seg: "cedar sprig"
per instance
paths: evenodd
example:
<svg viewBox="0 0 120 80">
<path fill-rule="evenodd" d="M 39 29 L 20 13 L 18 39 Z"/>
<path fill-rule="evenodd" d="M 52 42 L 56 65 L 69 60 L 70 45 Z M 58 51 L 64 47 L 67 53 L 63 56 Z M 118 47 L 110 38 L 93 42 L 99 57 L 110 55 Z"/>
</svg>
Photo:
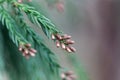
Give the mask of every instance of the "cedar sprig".
<svg viewBox="0 0 120 80">
<path fill-rule="evenodd" d="M 61 66 L 59 65 L 56 58 L 55 57 L 54 53 L 43 43 L 43 39 L 36 33 L 35 32 L 35 31 L 24 22 L 22 18 L 21 23 L 23 25 L 22 28 L 24 31 L 25 33 L 26 31 L 26 35 L 29 36 L 30 35 L 35 45 L 33 46 L 37 45 L 35 48 L 41 57 L 41 58 L 43 61 L 44 62 L 48 64 L 49 64 L 49 67 L 51 71 L 52 72 L 54 73 L 59 70 L 55 70 L 57 69 Z M 57 73 L 58 75 L 58 72 Z"/>
<path fill-rule="evenodd" d="M 16 15 L 15 13 L 17 20 L 21 20 L 20 21 L 21 26 L 22 24 L 21 29 L 25 31 L 22 32 L 25 32 L 25 35 L 30 36 L 31 36 L 32 40 L 31 44 L 32 43 L 34 43 L 34 48 L 36 44 L 37 45 L 36 49 L 40 56 L 41 55 L 43 57 L 40 57 L 44 60 L 42 61 L 48 62 L 46 63 L 50 65 L 49 66 L 52 71 L 52 72 L 56 72 L 56 68 L 59 68 L 60 66 L 58 63 L 56 58 L 55 57 L 54 53 L 44 44 L 43 39 L 39 36 L 41 35 L 39 35 L 29 26 L 27 24 L 24 20 L 22 13 L 18 10 L 15 9 L 15 11 Z"/>
<path fill-rule="evenodd" d="M 9 35 L 12 35 L 10 36 L 14 43 L 18 46 L 20 42 L 21 43 L 23 44 L 27 42 L 22 36 L 23 35 L 21 35 L 17 32 L 16 32 L 14 23 L 12 19 L 8 13 L 7 10 L 6 12 L 4 8 L 0 6 L 0 19 L 2 23 L 2 25 L 6 27 L 8 30 L 9 31 Z"/>
<path fill-rule="evenodd" d="M 61 32 L 56 28 L 54 24 L 52 24 L 52 22 L 47 18 L 34 9 L 34 7 L 31 7 L 27 5 L 18 3 L 19 2 L 14 2 L 14 6 L 20 10 L 20 11 L 24 11 L 28 16 L 32 23 L 36 23 L 39 27 L 41 27 L 43 31 L 46 35 L 48 37 L 52 37 L 52 39 L 56 42 L 56 46 L 59 47 L 60 47 L 67 51 L 68 52 L 74 52 L 77 50 L 75 48 L 70 45 L 75 43 L 73 42 L 75 41 L 71 40 L 71 36 L 65 34 L 61 34 L 63 33 Z"/>
<path fill-rule="evenodd" d="M 2 25 L 6 27 L 9 33 L 9 37 L 10 37 L 14 44 L 16 44 L 17 47 L 19 47 L 19 49 L 23 54 L 26 53 L 32 53 L 30 52 L 35 53 L 37 52 L 32 48 L 31 47 L 31 46 L 27 40 L 18 32 L 17 33 L 16 25 L 14 21 L 14 20 L 5 9 L 1 6 L 0 7 L 0 19 L 2 23 Z"/>
<path fill-rule="evenodd" d="M 58 47 L 62 46 L 60 47 L 64 49 L 68 52 L 74 52 L 77 50 L 75 48 L 70 45 L 74 43 L 74 41 L 69 39 L 71 39 L 71 36 L 65 34 L 61 34 L 63 33 L 61 32 L 56 28 L 54 24 L 52 24 L 52 22 L 47 18 L 34 9 L 34 8 L 27 5 L 18 3 L 14 3 L 15 7 L 16 5 L 18 9 L 19 7 L 20 10 L 25 12 L 28 16 L 32 23 L 36 23 L 39 27 L 42 27 L 43 32 L 49 37 L 53 36 L 52 37 L 52 39 L 56 42 L 56 46 Z"/>
<path fill-rule="evenodd" d="M 56 71 L 56 68 L 59 68 L 60 66 L 57 61 L 57 59 L 56 59 L 54 54 L 43 42 L 43 41 L 39 35 L 35 33 L 35 31 L 26 25 L 26 27 L 24 24 L 24 30 L 26 30 L 26 33 L 30 33 L 26 35 L 31 35 L 32 39 L 33 39 L 35 44 L 39 46 L 35 48 L 38 48 L 36 49 L 38 52 L 40 56 L 41 54 L 41 58 L 44 60 L 42 61 L 46 61 L 49 65 L 49 66 L 53 73 L 57 72 Z M 43 51 L 44 51 L 44 52 L 43 53 Z M 52 57 L 52 55 L 53 55 L 53 56 Z"/>
</svg>

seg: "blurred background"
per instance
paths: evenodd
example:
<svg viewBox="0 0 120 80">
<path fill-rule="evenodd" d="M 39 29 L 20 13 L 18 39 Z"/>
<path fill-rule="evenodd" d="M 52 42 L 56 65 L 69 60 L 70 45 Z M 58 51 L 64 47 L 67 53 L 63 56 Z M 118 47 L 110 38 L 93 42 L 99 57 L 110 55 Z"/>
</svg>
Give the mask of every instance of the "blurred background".
<svg viewBox="0 0 120 80">
<path fill-rule="evenodd" d="M 36 7 L 37 11 L 38 10 L 49 18 L 51 19 L 51 21 L 65 33 L 71 35 L 73 40 L 75 40 L 75 44 L 74 46 L 77 50 L 78 51 L 74 54 L 68 54 L 65 52 L 55 48 L 54 50 L 56 51 L 60 62 L 66 69 L 75 71 L 78 80 L 120 80 L 120 56 L 119 58 L 120 54 L 119 55 L 120 49 L 120 36 L 119 38 L 120 30 L 120 26 L 119 28 L 120 22 L 120 1 L 118 0 L 34 0 L 32 1 L 36 4 L 28 4 L 33 5 Z M 40 6 L 39 8 L 37 7 Z"/>
</svg>

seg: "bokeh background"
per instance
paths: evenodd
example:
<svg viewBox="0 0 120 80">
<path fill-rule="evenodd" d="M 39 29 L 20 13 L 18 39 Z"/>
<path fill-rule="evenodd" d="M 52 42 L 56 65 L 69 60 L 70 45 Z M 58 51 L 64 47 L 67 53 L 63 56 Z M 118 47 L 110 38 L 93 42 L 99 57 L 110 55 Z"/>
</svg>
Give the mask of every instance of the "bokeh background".
<svg viewBox="0 0 120 80">
<path fill-rule="evenodd" d="M 51 21 L 65 33 L 72 35 L 72 39 L 76 42 L 74 46 L 77 50 L 75 54 L 68 54 L 65 52 L 58 49 L 53 46 L 53 48 L 56 52 L 58 56 L 60 62 L 66 69 L 75 71 L 78 80 L 120 80 L 120 61 L 119 63 L 120 57 L 119 58 L 120 54 L 119 55 L 120 49 L 120 36 L 119 38 L 120 30 L 119 26 L 120 16 L 120 1 L 118 0 L 34 0 L 32 1 L 36 4 L 28 4 L 33 5 L 36 7 L 37 11 L 38 10 L 49 18 L 51 19 Z M 39 8 L 37 7 L 40 6 Z"/>
</svg>

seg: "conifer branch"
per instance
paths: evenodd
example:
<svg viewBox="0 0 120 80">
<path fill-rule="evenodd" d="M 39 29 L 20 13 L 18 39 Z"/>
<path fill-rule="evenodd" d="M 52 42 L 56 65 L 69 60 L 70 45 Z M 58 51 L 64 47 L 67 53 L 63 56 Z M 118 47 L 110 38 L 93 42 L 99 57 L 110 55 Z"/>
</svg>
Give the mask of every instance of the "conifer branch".
<svg viewBox="0 0 120 80">
<path fill-rule="evenodd" d="M 68 52 L 75 52 L 76 50 L 70 45 L 74 43 L 75 42 L 71 40 L 71 36 L 64 34 L 47 18 L 43 15 L 34 9 L 34 7 L 32 7 L 26 4 L 22 4 L 23 0 L 0 0 L 0 4 L 3 4 L 1 3 L 6 2 L 10 7 L 12 6 L 13 8 L 8 12 L 6 8 L 7 6 L 0 6 L 0 21 L 4 27 L 4 29 L 7 29 L 8 33 L 9 36 L 13 43 L 18 47 L 19 47 L 19 51 L 21 51 L 24 57 L 25 56 L 27 58 L 31 57 L 29 56 L 33 56 L 38 55 L 32 60 L 31 58 L 31 61 L 38 60 L 40 64 L 39 67 L 39 68 L 43 68 L 41 70 L 43 74 L 44 75 L 45 75 L 47 80 L 50 78 L 52 78 L 49 80 L 53 80 L 53 77 L 51 76 L 57 77 L 57 80 L 59 80 L 58 78 L 60 77 L 59 73 L 60 66 L 56 58 L 55 53 L 48 48 L 43 41 L 43 40 L 40 35 L 37 34 L 26 22 L 23 17 L 25 15 L 21 12 L 27 13 L 26 14 L 31 22 L 31 23 L 36 24 L 40 29 L 41 27 L 43 31 L 47 37 L 52 39 L 56 44 L 57 47 L 60 47 Z M 67 74 L 71 72 L 68 72 L 63 74 L 64 77 L 61 77 L 64 80 L 75 78 L 72 73 L 68 76 Z M 18 13 L 14 16 L 18 16 L 16 20 L 13 19 L 15 18 L 11 15 L 14 15 L 12 12 L 12 14 L 9 12 L 15 11 L 13 10 L 16 9 L 18 10 Z M 37 53 L 39 54 L 34 54 Z M 31 0 L 27 0 L 29 1 Z M 33 63 L 32 65 L 34 65 Z M 19 2 L 16 2 L 17 1 Z M 31 48 L 32 47 L 34 48 Z M 28 71 L 29 73 L 29 70 Z M 69 77 L 71 78 L 68 78 Z"/>
<path fill-rule="evenodd" d="M 51 71 L 52 72 L 56 74 L 58 74 L 58 71 L 57 73 L 55 72 L 59 70 L 55 70 L 61 67 L 60 66 L 58 63 L 56 58 L 54 57 L 56 57 L 52 51 L 43 43 L 43 39 L 30 27 L 25 23 L 23 16 L 21 13 L 21 11 L 20 13 L 18 9 L 16 13 L 17 19 L 18 20 L 20 20 L 20 24 L 22 25 L 21 28 L 23 31 L 25 35 L 30 36 L 31 36 L 32 42 L 30 42 L 35 44 L 33 44 L 35 49 L 36 49 L 38 53 L 41 57 L 42 61 L 50 65 L 49 66 L 49 67 Z"/>
<path fill-rule="evenodd" d="M 35 31 L 28 26 L 26 26 L 28 25 L 23 22 L 24 26 L 22 29 L 24 28 L 24 32 L 25 31 L 27 36 L 29 36 L 30 35 L 33 40 L 34 46 L 34 47 L 37 51 L 38 53 L 41 57 L 41 58 L 43 61 L 44 62 L 48 64 L 49 64 L 49 69 L 50 67 L 51 72 L 56 73 L 56 68 L 60 68 L 60 66 L 57 61 L 55 57 L 56 57 L 52 51 L 43 43 L 43 39 L 41 39 L 41 38 L 37 33 L 36 35 Z"/>
<path fill-rule="evenodd" d="M 19 46 L 19 50 L 23 53 L 27 53 L 25 52 L 28 51 L 33 52 L 33 51 L 29 51 L 32 49 L 33 50 L 35 49 L 31 48 L 31 46 L 25 38 L 18 32 L 16 31 L 19 31 L 15 28 L 17 27 L 13 19 L 8 13 L 1 5 L 0 7 L 0 19 L 2 23 L 2 25 L 6 27 L 9 33 L 9 36 L 13 42 L 18 48 Z M 34 51 L 34 53 L 36 53 L 36 51 Z"/>
<path fill-rule="evenodd" d="M 15 8 L 16 7 L 27 14 L 31 22 L 38 25 L 41 29 L 42 28 L 43 31 L 49 39 L 51 36 L 52 38 L 56 43 L 56 46 L 59 47 L 60 47 L 68 52 L 74 52 L 77 50 L 73 47 L 71 46 L 69 46 L 75 42 L 71 40 L 70 41 L 71 36 L 65 34 L 65 35 L 55 27 L 55 25 L 47 18 L 34 9 L 35 8 L 24 4 L 23 4 L 15 2 L 14 3 Z"/>
<path fill-rule="evenodd" d="M 0 19 L 2 23 L 2 25 L 6 27 L 8 29 L 9 33 L 9 35 L 14 43 L 18 46 L 20 43 L 24 44 L 28 42 L 21 36 L 23 35 L 21 35 L 15 30 L 15 26 L 14 22 L 10 16 L 5 10 L 4 8 L 0 6 Z"/>
</svg>

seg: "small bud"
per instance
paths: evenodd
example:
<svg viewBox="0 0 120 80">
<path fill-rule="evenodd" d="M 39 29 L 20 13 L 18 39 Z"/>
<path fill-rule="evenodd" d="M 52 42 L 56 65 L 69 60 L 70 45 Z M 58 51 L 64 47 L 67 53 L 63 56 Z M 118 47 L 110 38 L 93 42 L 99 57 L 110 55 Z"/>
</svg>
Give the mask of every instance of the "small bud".
<svg viewBox="0 0 120 80">
<path fill-rule="evenodd" d="M 73 47 L 69 47 L 72 52 L 76 52 L 76 49 Z"/>
<path fill-rule="evenodd" d="M 56 38 L 59 40 L 63 39 L 62 38 L 59 34 L 56 34 Z"/>
<path fill-rule="evenodd" d="M 66 40 L 66 44 L 74 44 L 76 42 L 71 40 Z"/>
<path fill-rule="evenodd" d="M 55 37 L 55 36 L 56 35 L 52 34 L 52 38 L 54 41 Z"/>
<path fill-rule="evenodd" d="M 61 46 L 64 50 L 66 47 L 64 43 L 61 43 Z"/>
<path fill-rule="evenodd" d="M 63 39 L 70 39 L 72 37 L 70 36 L 67 36 L 63 37 Z"/>
<path fill-rule="evenodd" d="M 72 37 L 66 34 L 64 34 L 63 37 L 63 39 L 70 39 Z"/>
<path fill-rule="evenodd" d="M 22 51 L 23 47 L 20 43 L 19 47 L 19 51 Z"/>
<path fill-rule="evenodd" d="M 35 56 L 35 53 L 31 52 L 28 53 L 32 56 Z"/>
<path fill-rule="evenodd" d="M 75 75 L 73 71 L 69 71 L 62 73 L 64 74 L 63 77 L 65 78 L 60 77 L 63 79 L 61 80 L 76 80 L 77 76 Z"/>
<path fill-rule="evenodd" d="M 38 52 L 34 49 L 32 48 L 31 48 L 30 51 L 34 53 Z"/>
<path fill-rule="evenodd" d="M 69 47 L 66 47 L 66 49 L 68 52 L 72 52 Z"/>
<path fill-rule="evenodd" d="M 56 44 L 57 48 L 60 47 L 60 43 L 57 39 Z"/>
<path fill-rule="evenodd" d="M 63 72 L 61 75 L 62 80 L 63 79 L 67 78 L 66 77 L 66 76 Z"/>
<path fill-rule="evenodd" d="M 25 54 L 28 54 L 29 51 L 26 49 L 24 51 Z"/>
<path fill-rule="evenodd" d="M 19 51 L 22 51 L 22 47 L 19 47 Z"/>
</svg>

